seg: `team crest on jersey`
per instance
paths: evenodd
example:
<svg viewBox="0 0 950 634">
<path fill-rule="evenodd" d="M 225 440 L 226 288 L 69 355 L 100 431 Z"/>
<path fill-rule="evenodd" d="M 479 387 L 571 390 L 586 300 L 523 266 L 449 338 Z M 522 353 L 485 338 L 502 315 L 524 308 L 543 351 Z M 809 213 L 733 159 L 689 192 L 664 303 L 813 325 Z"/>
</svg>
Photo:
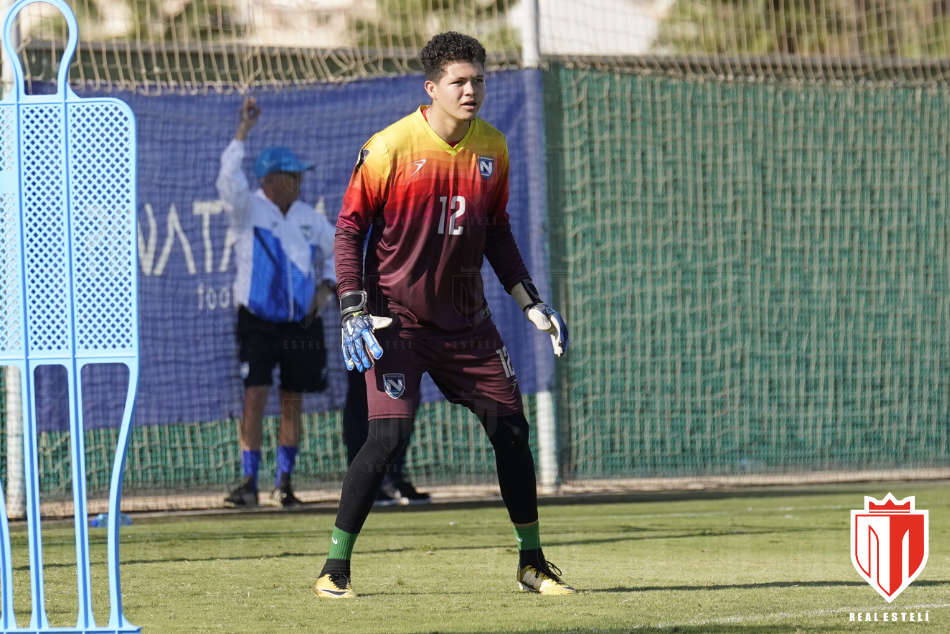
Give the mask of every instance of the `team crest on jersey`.
<svg viewBox="0 0 950 634">
<path fill-rule="evenodd" d="M 360 150 L 358 161 L 356 165 L 355 170 L 359 170 L 365 161 L 366 158 L 370 152 L 369 150 L 364 148 Z"/>
<path fill-rule="evenodd" d="M 405 378 L 404 374 L 398 373 L 388 373 L 383 376 L 384 387 L 387 394 L 394 399 L 399 399 L 403 394 L 405 390 Z"/>
<path fill-rule="evenodd" d="M 478 156 L 478 165 L 480 173 L 485 180 L 491 177 L 493 173 L 494 159 L 490 157 L 486 157 Z"/>
<path fill-rule="evenodd" d="M 302 236 L 308 241 L 312 239 L 313 233 L 313 225 L 301 225 L 300 227 Z"/>
</svg>

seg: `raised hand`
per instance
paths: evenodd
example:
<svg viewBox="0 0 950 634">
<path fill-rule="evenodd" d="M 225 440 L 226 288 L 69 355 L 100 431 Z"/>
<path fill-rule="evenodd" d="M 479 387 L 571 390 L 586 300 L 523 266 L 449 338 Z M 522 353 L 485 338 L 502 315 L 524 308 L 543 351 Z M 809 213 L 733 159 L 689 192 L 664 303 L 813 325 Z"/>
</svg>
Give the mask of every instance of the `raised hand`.
<svg viewBox="0 0 950 634">
<path fill-rule="evenodd" d="M 261 109 L 253 97 L 248 96 L 244 100 L 241 106 L 239 123 L 235 138 L 239 140 L 245 140 L 248 133 L 256 124 L 261 113 Z"/>
</svg>

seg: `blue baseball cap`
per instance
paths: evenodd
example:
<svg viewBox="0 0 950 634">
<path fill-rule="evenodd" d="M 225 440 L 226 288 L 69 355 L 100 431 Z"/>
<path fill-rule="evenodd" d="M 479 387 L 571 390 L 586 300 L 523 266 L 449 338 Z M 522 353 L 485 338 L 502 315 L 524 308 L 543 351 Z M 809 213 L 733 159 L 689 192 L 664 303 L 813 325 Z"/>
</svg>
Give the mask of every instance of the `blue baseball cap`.
<svg viewBox="0 0 950 634">
<path fill-rule="evenodd" d="M 285 147 L 276 146 L 265 149 L 258 157 L 255 164 L 255 170 L 256 176 L 260 179 L 269 174 L 275 172 L 301 172 L 314 169 L 314 165 L 306 163 L 300 160 L 292 151 Z"/>
</svg>

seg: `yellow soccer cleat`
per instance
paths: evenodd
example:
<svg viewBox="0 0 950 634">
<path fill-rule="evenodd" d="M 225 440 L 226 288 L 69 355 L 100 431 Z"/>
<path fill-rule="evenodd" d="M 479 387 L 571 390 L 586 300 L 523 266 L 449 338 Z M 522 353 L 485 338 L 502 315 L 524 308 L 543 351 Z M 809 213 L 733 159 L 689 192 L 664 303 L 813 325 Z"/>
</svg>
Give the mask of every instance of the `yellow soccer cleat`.
<svg viewBox="0 0 950 634">
<path fill-rule="evenodd" d="M 349 577 L 341 573 L 329 573 L 319 577 L 314 587 L 314 591 L 316 595 L 321 597 L 338 599 L 343 598 L 354 598 L 357 596 L 351 587 Z"/>
<path fill-rule="evenodd" d="M 518 569 L 518 578 L 519 586 L 522 590 L 534 592 L 544 595 L 571 595 L 576 594 L 575 590 L 560 579 L 561 570 L 549 562 L 544 562 L 543 567 L 528 564 Z"/>
</svg>

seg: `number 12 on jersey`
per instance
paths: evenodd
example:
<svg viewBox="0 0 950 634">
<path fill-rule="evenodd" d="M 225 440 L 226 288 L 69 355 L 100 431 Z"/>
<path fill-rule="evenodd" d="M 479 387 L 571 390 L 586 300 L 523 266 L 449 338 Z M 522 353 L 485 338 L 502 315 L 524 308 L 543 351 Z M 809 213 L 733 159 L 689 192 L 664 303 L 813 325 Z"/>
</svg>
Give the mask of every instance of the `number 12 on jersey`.
<svg viewBox="0 0 950 634">
<path fill-rule="evenodd" d="M 452 196 L 450 202 L 447 196 L 440 197 L 441 207 L 441 214 L 438 227 L 438 234 L 461 235 L 464 227 L 456 224 L 457 220 L 464 214 L 466 205 L 465 198 L 460 196 Z M 447 204 L 450 211 L 453 211 L 448 220 L 448 225 L 446 228 L 446 216 Z"/>
</svg>

